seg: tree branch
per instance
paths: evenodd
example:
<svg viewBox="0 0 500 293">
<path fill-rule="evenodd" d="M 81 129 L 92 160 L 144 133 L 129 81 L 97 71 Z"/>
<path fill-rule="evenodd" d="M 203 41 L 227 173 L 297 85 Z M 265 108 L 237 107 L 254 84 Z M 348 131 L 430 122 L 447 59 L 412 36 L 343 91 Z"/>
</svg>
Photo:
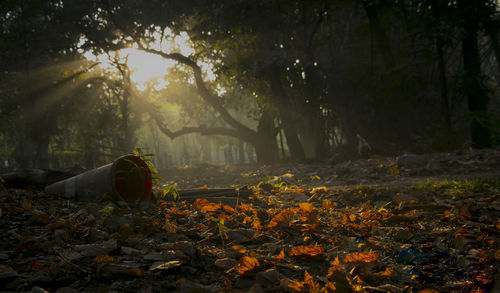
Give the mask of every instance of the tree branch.
<svg viewBox="0 0 500 293">
<path fill-rule="evenodd" d="M 219 112 L 223 120 L 238 131 L 245 133 L 249 136 L 252 136 L 256 134 L 256 132 L 235 119 L 220 102 L 216 96 L 212 95 L 206 86 L 202 76 L 202 72 L 200 67 L 194 61 L 189 58 L 178 53 L 167 53 L 160 51 L 144 47 L 143 45 L 139 43 L 139 49 L 149 53 L 155 54 L 160 56 L 164 58 L 173 60 L 190 67 L 193 71 L 196 83 L 198 93 L 202 98 L 204 100 L 218 112 Z"/>
<path fill-rule="evenodd" d="M 257 132 L 235 119 L 220 102 L 217 96 L 214 96 L 207 87 L 203 79 L 201 69 L 196 62 L 189 58 L 178 53 L 166 53 L 162 51 L 149 48 L 142 43 L 140 37 L 126 29 L 114 16 L 107 0 L 107 9 L 111 20 L 115 25 L 119 29 L 124 33 L 132 38 L 137 45 L 139 50 L 160 56 L 166 59 L 172 60 L 190 67 L 193 71 L 194 76 L 198 93 L 202 99 L 216 110 L 221 116 L 224 121 L 230 126 L 234 128 L 234 130 L 227 128 L 211 128 L 219 134 L 228 135 L 240 138 L 246 141 L 254 140 L 257 136 Z M 207 133 L 207 129 L 203 130 L 201 128 L 193 129 L 195 128 L 189 130 L 189 132 L 196 132 L 211 134 L 216 134 L 214 133 Z M 178 132 L 174 132 L 164 129 L 168 132 L 164 132 L 168 136 L 176 134 Z M 181 133 L 186 133 L 188 128 Z M 157 122 L 162 120 L 156 120 Z"/>
<path fill-rule="evenodd" d="M 152 113 L 148 111 L 153 119 L 154 119 L 160 131 L 170 138 L 170 139 L 174 139 L 180 136 L 191 133 L 198 133 L 202 135 L 222 135 L 235 137 L 250 143 L 249 138 L 241 133 L 234 129 L 223 127 L 213 127 L 207 128 L 204 124 L 196 127 L 184 127 L 179 130 L 175 131 L 170 130 L 163 122 L 159 116 L 159 115 Z"/>
</svg>

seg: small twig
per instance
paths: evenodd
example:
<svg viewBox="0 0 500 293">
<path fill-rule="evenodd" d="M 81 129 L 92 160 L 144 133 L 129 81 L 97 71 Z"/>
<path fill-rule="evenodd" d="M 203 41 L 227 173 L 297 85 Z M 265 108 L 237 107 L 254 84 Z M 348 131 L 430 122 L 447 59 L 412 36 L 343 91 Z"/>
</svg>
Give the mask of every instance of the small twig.
<svg viewBox="0 0 500 293">
<path fill-rule="evenodd" d="M 69 260 L 59 251 L 55 248 L 53 248 L 54 252 L 56 252 L 63 261 L 68 264 L 76 268 L 82 272 L 85 273 L 89 274 L 89 271 L 78 265 L 73 263 Z"/>
</svg>

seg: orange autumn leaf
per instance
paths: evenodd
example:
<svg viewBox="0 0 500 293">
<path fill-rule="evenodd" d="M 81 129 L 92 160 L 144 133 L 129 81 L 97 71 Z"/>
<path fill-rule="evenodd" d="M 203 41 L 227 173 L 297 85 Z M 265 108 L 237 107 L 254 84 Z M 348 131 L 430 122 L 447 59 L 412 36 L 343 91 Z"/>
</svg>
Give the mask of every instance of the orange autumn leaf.
<svg viewBox="0 0 500 293">
<path fill-rule="evenodd" d="M 342 217 L 341 223 L 343 224 L 347 224 L 348 222 L 348 218 L 346 214 L 343 214 Z"/>
<path fill-rule="evenodd" d="M 304 212 L 310 212 L 314 210 L 315 208 L 312 204 L 307 202 L 302 202 L 304 203 L 299 203 L 298 205 L 300 210 Z"/>
<path fill-rule="evenodd" d="M 438 293 L 440 292 L 434 289 L 428 288 L 424 289 L 421 290 L 417 292 L 419 293 Z"/>
<path fill-rule="evenodd" d="M 200 198 L 198 198 L 198 200 L 197 198 L 193 204 L 195 208 L 199 210 L 204 206 L 210 203 L 208 200 Z"/>
<path fill-rule="evenodd" d="M 240 263 L 234 267 L 235 270 L 239 272 L 241 276 L 247 274 L 252 271 L 256 268 L 260 266 L 259 262 L 256 258 L 248 256 L 245 256 L 240 259 Z"/>
<path fill-rule="evenodd" d="M 378 252 L 353 252 L 355 253 L 351 253 L 344 258 L 343 262 L 346 263 L 350 263 L 359 262 L 368 263 L 376 261 L 378 258 Z"/>
<path fill-rule="evenodd" d="M 260 222 L 260 220 L 256 219 L 255 218 L 252 224 L 252 227 L 257 230 L 262 230 L 263 227 L 262 226 Z"/>
<path fill-rule="evenodd" d="M 340 263 L 338 255 L 331 263 L 332 267 L 331 266 L 328 270 L 327 278 L 329 278 L 333 276 L 337 271 L 343 272 L 344 270 L 344 268 L 340 266 Z"/>
<path fill-rule="evenodd" d="M 315 209 L 310 212 L 304 217 L 299 217 L 300 222 L 304 222 L 308 223 L 301 229 L 302 232 L 311 231 L 315 231 L 317 228 L 319 223 L 317 215 L 318 211 Z"/>
<path fill-rule="evenodd" d="M 206 213 L 213 212 L 219 209 L 221 206 L 220 204 L 216 204 L 208 201 L 209 200 L 203 199 L 196 199 L 196 200 L 193 205 L 195 206 L 195 208 L 201 211 Z"/>
<path fill-rule="evenodd" d="M 106 255 L 99 255 L 95 257 L 93 261 L 94 264 L 102 264 L 112 262 L 114 261 L 114 258 L 112 256 Z"/>
<path fill-rule="evenodd" d="M 225 291 L 231 291 L 232 289 L 232 284 L 230 279 L 225 276 L 223 276 L 223 282 L 225 286 Z"/>
<path fill-rule="evenodd" d="M 247 251 L 247 250 L 244 246 L 240 245 L 233 245 L 231 248 L 235 251 L 241 254 L 245 254 Z"/>
<path fill-rule="evenodd" d="M 320 292 L 323 292 L 335 291 L 338 289 L 335 286 L 335 282 L 328 282 L 327 284 L 326 282 L 324 289 L 326 289 Z"/>
<path fill-rule="evenodd" d="M 331 265 L 335 266 L 339 266 L 340 264 L 339 258 L 338 256 L 333 260 L 335 261 L 332 261 Z"/>
<path fill-rule="evenodd" d="M 252 221 L 252 218 L 248 216 L 247 216 L 243 219 L 242 223 L 245 224 L 246 224 Z"/>
<path fill-rule="evenodd" d="M 187 210 L 182 211 L 178 209 L 175 207 L 174 206 L 171 210 L 171 214 L 173 214 L 179 216 L 183 216 L 187 215 L 188 210 L 187 212 Z"/>
<path fill-rule="evenodd" d="M 268 226 L 270 228 L 275 227 L 279 224 L 285 222 L 289 220 L 290 216 L 291 216 L 295 213 L 293 211 L 286 209 L 284 209 L 277 215 L 272 218 Z"/>
<path fill-rule="evenodd" d="M 320 207 L 324 210 L 328 210 L 332 209 L 337 206 L 337 203 L 329 201 L 330 200 L 324 200 L 322 203 L 322 207 Z"/>
<path fill-rule="evenodd" d="M 299 281 L 292 280 L 292 283 L 287 284 L 288 288 L 291 289 L 292 289 L 297 292 L 301 292 L 303 287 L 303 282 Z"/>
<path fill-rule="evenodd" d="M 306 192 L 306 190 L 301 188 L 302 189 L 296 189 L 295 192 L 297 194 L 302 194 Z"/>
<path fill-rule="evenodd" d="M 375 276 L 380 277 L 388 277 L 392 275 L 393 274 L 393 270 L 390 268 L 388 267 L 384 270 L 386 271 L 379 272 L 375 274 Z"/>
<path fill-rule="evenodd" d="M 321 246 L 317 246 L 311 245 L 313 246 L 299 246 L 295 247 L 290 251 L 289 256 L 298 257 L 314 257 L 322 255 L 325 249 Z"/>
<path fill-rule="evenodd" d="M 354 222 L 356 219 L 356 215 L 354 214 L 350 214 L 349 216 L 349 220 L 352 222 Z"/>
<path fill-rule="evenodd" d="M 227 220 L 231 219 L 231 217 L 225 214 L 221 214 L 217 215 L 217 218 L 221 220 Z"/>
<path fill-rule="evenodd" d="M 288 288 L 301 292 L 304 289 L 309 289 L 309 291 L 315 291 L 320 288 L 319 287 L 318 283 L 314 281 L 314 279 L 306 270 L 304 273 L 304 281 L 292 281 L 292 283 L 288 284 Z"/>
<path fill-rule="evenodd" d="M 229 213 L 232 213 L 236 211 L 231 207 L 227 205 L 222 205 L 223 210 Z"/>
<path fill-rule="evenodd" d="M 318 283 L 314 281 L 314 278 L 306 271 L 305 270 L 304 277 L 304 282 L 303 282 L 305 287 L 311 290 L 312 289 L 318 289 L 319 287 Z"/>
<path fill-rule="evenodd" d="M 281 250 L 279 254 L 277 254 L 279 255 L 275 257 L 278 259 L 284 259 L 285 256 L 284 251 L 285 250 Z"/>
<path fill-rule="evenodd" d="M 253 208 L 248 204 L 242 203 L 238 206 L 240 210 L 240 211 L 245 214 L 247 214 L 251 211 L 252 211 Z"/>
<path fill-rule="evenodd" d="M 203 185 L 205 186 L 199 187 L 199 189 L 208 189 L 207 185 Z"/>
</svg>

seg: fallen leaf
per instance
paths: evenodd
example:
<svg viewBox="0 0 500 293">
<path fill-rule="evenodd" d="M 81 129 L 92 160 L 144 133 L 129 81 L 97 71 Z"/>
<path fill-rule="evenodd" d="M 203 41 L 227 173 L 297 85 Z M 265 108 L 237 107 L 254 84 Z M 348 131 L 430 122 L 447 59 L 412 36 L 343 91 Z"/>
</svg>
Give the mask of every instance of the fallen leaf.
<svg viewBox="0 0 500 293">
<path fill-rule="evenodd" d="M 302 212 L 310 212 L 314 210 L 315 208 L 311 203 L 305 202 L 304 203 L 300 203 L 298 204 L 299 208 Z"/>
<path fill-rule="evenodd" d="M 378 258 L 378 252 L 356 252 L 348 254 L 344 259 L 343 262 L 346 263 L 352 263 L 357 262 L 368 263 L 376 261 Z"/>
<path fill-rule="evenodd" d="M 295 247 L 290 251 L 289 256 L 298 257 L 314 257 L 322 255 L 325 249 L 321 246 L 317 246 L 311 245 L 313 246 L 299 246 Z"/>
<path fill-rule="evenodd" d="M 175 268 L 180 266 L 183 264 L 178 260 L 172 260 L 174 261 L 162 262 L 156 262 L 151 265 L 149 269 L 149 271 L 160 270 L 167 270 Z"/>
<path fill-rule="evenodd" d="M 248 251 L 247 250 L 243 245 L 233 245 L 231 248 L 238 253 L 243 255 L 244 254 Z"/>
<path fill-rule="evenodd" d="M 196 199 L 196 200 L 193 205 L 194 205 L 195 208 L 203 212 L 208 213 L 213 212 L 217 210 L 221 207 L 221 204 L 217 204 L 207 201 L 209 200 L 203 199 Z"/>
<path fill-rule="evenodd" d="M 239 271 L 241 277 L 242 276 L 247 275 L 254 271 L 254 269 L 260 266 L 259 262 L 256 258 L 248 256 L 243 256 L 240 260 L 239 264 L 234 267 L 234 270 Z"/>
<path fill-rule="evenodd" d="M 30 211 L 32 208 L 32 202 L 30 200 L 26 199 L 24 199 L 21 205 L 24 210 L 26 211 Z"/>
<path fill-rule="evenodd" d="M 289 219 L 294 213 L 294 212 L 288 209 L 284 209 L 277 215 L 272 218 L 268 226 L 270 228 L 278 226 L 278 224 L 282 224 L 280 225 L 286 224 L 289 220 Z"/>
<path fill-rule="evenodd" d="M 105 263 L 114 262 L 114 258 L 113 257 L 106 254 L 104 255 L 99 255 L 94 258 L 93 263 L 96 264 L 101 264 Z"/>
<path fill-rule="evenodd" d="M 393 270 L 391 268 L 387 267 L 386 267 L 385 271 L 380 272 L 376 273 L 375 272 L 375 276 L 380 277 L 388 277 L 392 275 L 393 275 Z"/>
</svg>

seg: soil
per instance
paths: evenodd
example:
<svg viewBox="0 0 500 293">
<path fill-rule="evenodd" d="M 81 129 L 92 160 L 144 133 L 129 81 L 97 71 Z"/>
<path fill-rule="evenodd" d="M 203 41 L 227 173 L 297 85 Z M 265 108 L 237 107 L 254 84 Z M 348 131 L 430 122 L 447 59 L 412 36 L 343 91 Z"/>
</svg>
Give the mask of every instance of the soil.
<svg viewBox="0 0 500 293">
<path fill-rule="evenodd" d="M 500 292 L 500 148 L 417 155 L 409 153 L 399 157 L 375 157 L 336 164 L 292 164 L 273 166 L 194 166 L 161 171 L 162 184 L 155 187 L 153 201 L 133 203 L 104 199 L 100 201 L 71 200 L 50 196 L 38 189 L 9 189 L 0 187 L 0 232 L 3 236 L 0 245 L 0 291 L 64 292 L 321 292 Z M 199 189 L 200 197 L 181 198 L 174 202 L 171 195 L 163 196 L 164 185 L 177 184 L 177 189 Z M 203 198 L 209 188 L 231 188 L 238 190 L 231 196 Z"/>
</svg>

